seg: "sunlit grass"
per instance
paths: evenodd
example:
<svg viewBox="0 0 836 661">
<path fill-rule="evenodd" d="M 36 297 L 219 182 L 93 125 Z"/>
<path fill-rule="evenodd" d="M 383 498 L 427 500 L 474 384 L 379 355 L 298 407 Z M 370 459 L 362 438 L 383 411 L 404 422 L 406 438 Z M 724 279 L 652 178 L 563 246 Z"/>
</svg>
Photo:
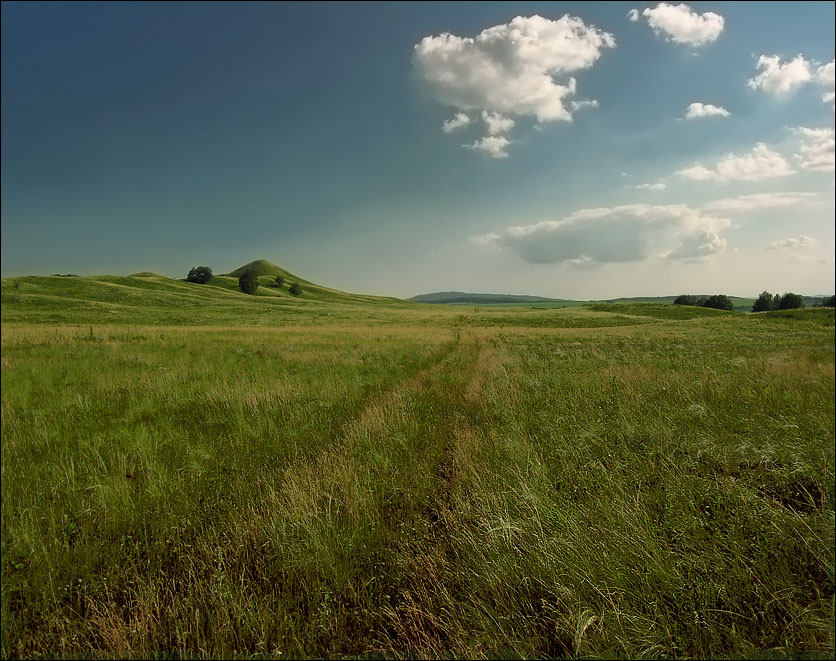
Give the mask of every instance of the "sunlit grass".
<svg viewBox="0 0 836 661">
<path fill-rule="evenodd" d="M 130 324 L 61 304 L 61 294 L 40 314 L 33 303 L 10 298 L 3 281 L 2 372 L 2 656 L 315 656 L 390 654 L 396 657 L 718 657 L 809 652 L 824 658 L 833 652 L 834 536 L 834 337 L 832 317 L 812 310 L 794 318 L 722 313 L 690 319 L 668 318 L 654 306 L 590 310 L 452 309 L 401 304 L 289 302 L 284 309 L 231 292 L 209 295 L 192 320 L 165 298 L 125 308 Z M 178 295 L 189 286 L 164 284 Z"/>
</svg>

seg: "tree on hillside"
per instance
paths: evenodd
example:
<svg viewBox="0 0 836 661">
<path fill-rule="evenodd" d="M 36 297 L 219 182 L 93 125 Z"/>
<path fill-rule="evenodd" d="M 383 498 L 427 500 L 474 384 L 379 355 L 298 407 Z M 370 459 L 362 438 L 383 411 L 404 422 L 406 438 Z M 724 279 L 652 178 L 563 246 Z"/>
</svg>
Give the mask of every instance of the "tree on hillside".
<svg viewBox="0 0 836 661">
<path fill-rule="evenodd" d="M 212 279 L 213 275 L 212 269 L 207 266 L 199 266 L 189 269 L 186 280 L 189 282 L 200 284 L 204 284 L 208 282 Z"/>
<path fill-rule="evenodd" d="M 281 275 L 277 275 L 275 278 L 275 282 L 277 286 L 281 289 L 283 287 L 284 281 L 283 277 Z"/>
<path fill-rule="evenodd" d="M 289 293 L 295 297 L 299 297 L 302 293 L 302 289 L 297 282 L 293 282 L 290 286 Z"/>
<path fill-rule="evenodd" d="M 239 287 L 242 292 L 250 295 L 255 293 L 259 285 L 257 277 L 253 271 L 247 269 L 239 278 Z"/>
<path fill-rule="evenodd" d="M 714 295 L 709 297 L 701 304 L 703 307 L 731 311 L 733 310 L 733 304 L 729 297 L 725 295 Z"/>
<path fill-rule="evenodd" d="M 769 311 L 773 309 L 774 303 L 774 298 L 772 294 L 767 291 L 763 291 L 756 300 L 751 311 L 756 312 Z"/>
<path fill-rule="evenodd" d="M 688 295 L 684 294 L 679 296 L 672 302 L 677 305 L 697 306 L 697 297 L 693 295 Z"/>
<path fill-rule="evenodd" d="M 789 292 L 780 297 L 780 301 L 774 308 L 782 310 L 804 308 L 805 306 L 802 296 L 791 292 Z"/>
</svg>

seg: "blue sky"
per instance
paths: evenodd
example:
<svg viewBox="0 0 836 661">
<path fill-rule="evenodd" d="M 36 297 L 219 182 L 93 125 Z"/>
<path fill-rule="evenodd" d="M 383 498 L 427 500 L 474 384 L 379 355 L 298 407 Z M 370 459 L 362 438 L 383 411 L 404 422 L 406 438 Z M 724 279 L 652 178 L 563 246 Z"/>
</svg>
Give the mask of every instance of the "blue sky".
<svg viewBox="0 0 836 661">
<path fill-rule="evenodd" d="M 230 3 L 2 3 L 2 276 L 61 272 L 126 274 L 149 269 L 178 278 L 199 263 L 222 273 L 252 259 L 267 258 L 308 279 L 345 290 L 402 296 L 437 290 L 493 291 L 578 298 L 720 292 L 751 296 L 764 289 L 819 294 L 834 291 L 833 57 L 834 3 L 518 3 L 308 4 Z"/>
</svg>

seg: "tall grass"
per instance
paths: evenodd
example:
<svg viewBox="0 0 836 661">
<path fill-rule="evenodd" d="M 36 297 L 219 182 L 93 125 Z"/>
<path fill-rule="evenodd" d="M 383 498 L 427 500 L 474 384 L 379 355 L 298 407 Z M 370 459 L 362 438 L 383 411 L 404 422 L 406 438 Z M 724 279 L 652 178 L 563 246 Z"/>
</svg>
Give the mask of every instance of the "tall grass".
<svg viewBox="0 0 836 661">
<path fill-rule="evenodd" d="M 348 656 L 384 654 L 399 657 L 717 657 L 808 652 L 823 659 L 833 652 L 834 532 L 834 339 L 832 321 L 723 314 L 693 319 L 662 319 L 656 308 L 607 311 L 446 311 L 333 307 L 327 323 L 300 312 L 282 327 L 60 326 L 4 323 L 2 356 L 2 656 Z"/>
</svg>

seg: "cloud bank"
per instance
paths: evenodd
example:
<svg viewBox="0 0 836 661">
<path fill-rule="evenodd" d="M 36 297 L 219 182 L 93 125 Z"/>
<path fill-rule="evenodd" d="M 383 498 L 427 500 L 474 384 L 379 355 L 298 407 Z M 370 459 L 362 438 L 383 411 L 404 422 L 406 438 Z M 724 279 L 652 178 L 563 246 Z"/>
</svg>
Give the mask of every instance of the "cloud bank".
<svg viewBox="0 0 836 661">
<path fill-rule="evenodd" d="M 727 219 L 709 216 L 683 205 L 657 205 L 635 204 L 606 208 L 585 209 L 573 213 L 560 220 L 545 221 L 530 225 L 510 227 L 503 232 L 484 235 L 475 239 L 478 243 L 514 252 L 527 262 L 537 264 L 566 263 L 577 266 L 590 266 L 643 260 L 653 256 L 671 259 L 694 260 L 722 252 L 727 242 L 717 233 L 730 224 Z"/>
</svg>

